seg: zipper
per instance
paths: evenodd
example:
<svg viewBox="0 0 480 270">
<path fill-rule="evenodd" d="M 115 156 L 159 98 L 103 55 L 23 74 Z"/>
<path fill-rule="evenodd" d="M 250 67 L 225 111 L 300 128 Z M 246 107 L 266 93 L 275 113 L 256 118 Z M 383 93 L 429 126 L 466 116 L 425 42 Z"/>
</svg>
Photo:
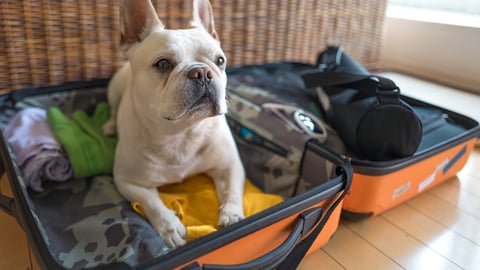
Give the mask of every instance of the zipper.
<svg viewBox="0 0 480 270">
<path fill-rule="evenodd" d="M 227 115 L 227 121 L 231 129 L 238 138 L 247 143 L 251 144 L 256 145 L 285 158 L 286 158 L 288 154 L 288 150 L 281 146 L 265 138 L 257 133 L 251 129 L 241 124 L 235 120 L 231 117 Z"/>
</svg>

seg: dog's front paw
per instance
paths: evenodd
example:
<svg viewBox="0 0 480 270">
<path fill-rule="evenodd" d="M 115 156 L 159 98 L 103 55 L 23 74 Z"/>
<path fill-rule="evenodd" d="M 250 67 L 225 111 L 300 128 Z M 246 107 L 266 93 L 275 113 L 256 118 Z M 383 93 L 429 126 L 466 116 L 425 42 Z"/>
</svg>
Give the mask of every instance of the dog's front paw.
<svg viewBox="0 0 480 270">
<path fill-rule="evenodd" d="M 184 245 L 187 242 L 185 241 L 187 232 L 185 226 L 180 222 L 179 218 L 175 215 L 173 211 L 169 211 L 164 215 L 160 217 L 157 221 L 152 222 L 153 226 L 167 246 L 174 248 Z"/>
<path fill-rule="evenodd" d="M 116 123 L 115 119 L 110 118 L 103 126 L 102 129 L 104 135 L 109 136 L 114 136 L 116 133 Z"/>
<path fill-rule="evenodd" d="M 243 208 L 241 205 L 238 205 L 233 203 L 229 203 L 229 204 L 222 205 L 219 209 L 219 218 L 218 225 L 220 228 L 228 226 L 237 222 L 243 219 L 244 219 Z"/>
</svg>

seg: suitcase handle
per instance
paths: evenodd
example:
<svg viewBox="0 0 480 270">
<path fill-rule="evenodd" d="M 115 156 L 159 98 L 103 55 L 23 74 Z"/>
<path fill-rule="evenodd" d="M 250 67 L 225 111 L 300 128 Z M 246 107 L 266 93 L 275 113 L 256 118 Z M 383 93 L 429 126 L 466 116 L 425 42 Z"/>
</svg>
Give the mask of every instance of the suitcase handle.
<svg viewBox="0 0 480 270">
<path fill-rule="evenodd" d="M 13 217 L 16 217 L 14 209 L 15 209 L 15 200 L 0 193 L 0 210 Z"/>
<path fill-rule="evenodd" d="M 301 213 L 299 218 L 292 231 L 285 241 L 269 253 L 262 256 L 249 262 L 235 265 L 222 265 L 206 264 L 201 267 L 197 265 L 196 269 L 211 270 L 233 270 L 270 269 L 274 268 L 284 260 L 301 240 L 312 231 L 313 228 L 318 224 L 322 217 L 323 213 L 323 209 L 320 207 L 315 207 Z"/>
<path fill-rule="evenodd" d="M 3 195 L 0 190 L 0 210 L 11 216 L 16 218 L 16 214 L 15 209 L 16 209 L 15 205 L 15 201 L 14 199 L 4 195 Z M 0 161 L 0 176 L 3 176 L 5 173 L 5 168 L 3 162 Z"/>
</svg>

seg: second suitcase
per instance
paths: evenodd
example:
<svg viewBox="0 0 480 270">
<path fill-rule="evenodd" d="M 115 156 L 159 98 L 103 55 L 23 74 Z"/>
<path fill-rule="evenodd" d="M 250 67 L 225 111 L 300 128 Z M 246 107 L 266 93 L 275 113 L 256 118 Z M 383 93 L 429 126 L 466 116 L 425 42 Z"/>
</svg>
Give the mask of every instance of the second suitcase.
<svg viewBox="0 0 480 270">
<path fill-rule="evenodd" d="M 362 122 L 358 123 L 355 131 L 344 129 L 345 123 L 334 123 L 343 131 L 342 138 L 353 144 L 348 132 L 353 133 L 356 138 L 354 147 L 350 147 L 353 167 L 355 172 L 351 190 L 346 197 L 343 207 L 343 216 L 353 219 L 360 219 L 381 213 L 449 179 L 462 169 L 474 147 L 480 132 L 479 123 L 464 115 L 409 97 L 401 95 L 401 88 L 388 79 L 371 74 L 338 46 L 328 46 L 318 57 L 316 72 L 309 72 L 302 74 L 306 85 L 320 87 L 329 95 L 331 103 L 326 117 L 332 119 L 342 119 L 340 110 L 364 105 L 367 100 L 375 104 L 368 107 L 368 111 L 356 111 Z M 362 128 L 367 136 L 361 134 Z M 343 117 L 355 117 L 351 114 Z M 402 110 L 398 114 L 398 107 Z"/>
</svg>

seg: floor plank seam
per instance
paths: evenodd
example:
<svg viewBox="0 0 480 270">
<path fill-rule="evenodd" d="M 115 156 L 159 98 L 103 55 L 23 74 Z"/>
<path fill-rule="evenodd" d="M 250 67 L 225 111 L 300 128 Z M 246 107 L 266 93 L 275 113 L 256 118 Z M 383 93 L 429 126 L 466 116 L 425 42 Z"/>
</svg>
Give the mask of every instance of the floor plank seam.
<svg viewBox="0 0 480 270">
<path fill-rule="evenodd" d="M 347 268 L 343 265 L 342 265 L 340 261 L 338 261 L 335 257 L 328 253 L 328 251 L 323 248 L 321 248 L 324 253 L 330 258 L 340 267 L 343 269 L 347 270 Z"/>
<path fill-rule="evenodd" d="M 398 266 L 403 269 L 406 269 L 402 264 L 395 259 L 393 258 L 388 254 L 379 248 L 373 243 L 368 240 L 351 228 L 350 227 L 348 224 L 344 224 L 344 226 L 354 234 L 356 235 L 362 240 L 370 246 L 376 250 Z"/>
<path fill-rule="evenodd" d="M 382 218 L 386 221 L 386 222 L 390 224 L 406 234 L 406 236 L 407 236 L 413 239 L 419 243 L 422 244 L 424 249 L 427 249 L 434 253 L 443 258 L 447 261 L 461 269 L 465 269 L 457 263 L 437 250 L 428 243 L 427 243 L 421 239 L 420 239 L 400 226 L 391 221 L 390 219 L 382 215 L 378 216 Z M 445 228 L 445 226 L 441 224 L 427 216 L 423 215 L 426 217 L 430 219 L 434 222 L 437 223 L 445 229 L 449 229 L 450 228 Z M 411 207 L 414 209 L 416 208 Z"/>
</svg>

